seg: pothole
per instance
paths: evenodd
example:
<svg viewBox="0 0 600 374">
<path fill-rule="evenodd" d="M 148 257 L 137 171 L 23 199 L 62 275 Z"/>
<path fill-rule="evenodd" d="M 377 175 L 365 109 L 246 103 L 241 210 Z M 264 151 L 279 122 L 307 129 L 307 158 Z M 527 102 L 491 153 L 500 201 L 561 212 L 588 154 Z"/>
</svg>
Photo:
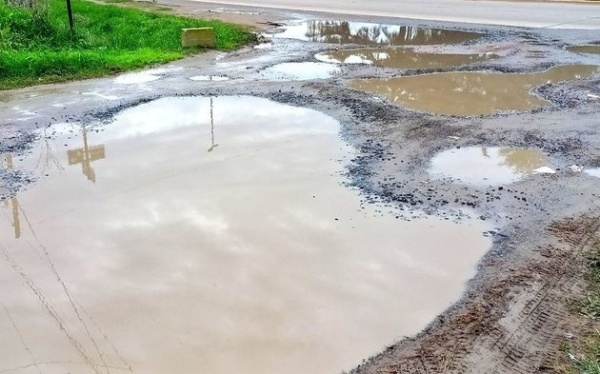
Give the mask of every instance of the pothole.
<svg viewBox="0 0 600 374">
<path fill-rule="evenodd" d="M 590 77 L 599 71 L 598 66 L 580 65 L 557 66 L 545 71 L 525 74 L 511 73 L 459 72 L 428 74 L 387 79 L 365 79 L 355 80 L 350 83 L 350 87 L 383 96 L 395 103 L 413 109 L 447 115 L 491 115 L 499 112 L 512 111 L 522 112 L 549 105 L 549 102 L 534 95 L 531 91 L 534 87 L 545 84 Z"/>
<path fill-rule="evenodd" d="M 0 284 L 3 304 L 0 372 L 31 365 L 33 355 L 46 371 L 79 373 L 109 368 L 146 373 L 228 373 L 240 371 L 247 373 L 331 373 L 348 370 L 402 336 L 414 334 L 460 297 L 482 254 L 490 247 L 490 240 L 481 235 L 492 227 L 479 220 L 464 220 L 462 224 L 417 214 L 410 222 L 395 218 L 394 209 L 378 204 L 362 204 L 359 192 L 343 185 L 345 166 L 356 152 L 339 138 L 340 125 L 335 119 L 312 110 L 289 106 L 256 97 L 164 98 L 124 110 L 109 124 L 98 127 L 65 124 L 47 129 L 54 136 L 34 145 L 32 154 L 15 160 L 9 167 L 47 175 L 1 206 Z"/>
<path fill-rule="evenodd" d="M 571 51 L 571 52 L 587 54 L 600 54 L 600 45 L 582 45 L 580 46 L 572 46 L 567 48 L 567 50 Z"/>
<path fill-rule="evenodd" d="M 555 173 L 548 159 L 542 152 L 533 149 L 519 148 L 484 147 L 466 147 L 443 151 L 432 158 L 429 170 L 430 175 L 434 178 L 439 179 L 449 178 L 465 184 L 488 186 L 500 185 L 512 183 L 532 174 L 543 173 Z"/>
<path fill-rule="evenodd" d="M 297 62 L 293 63 L 283 63 L 271 66 L 263 70 L 259 73 L 262 79 L 279 80 L 301 80 L 324 79 L 332 78 L 342 73 L 340 67 L 333 64 L 318 62 Z"/>
<path fill-rule="evenodd" d="M 498 58 L 499 56 L 492 54 L 443 54 L 437 53 L 417 52 L 410 48 L 367 48 L 363 49 L 336 50 L 317 54 L 315 58 L 323 62 L 353 64 L 353 63 L 372 64 L 389 68 L 414 69 L 439 68 L 453 66 L 458 66 Z"/>
<path fill-rule="evenodd" d="M 323 43 L 342 44 L 377 45 L 390 45 L 394 46 L 415 45 L 458 44 L 473 40 L 482 36 L 482 34 L 471 32 L 395 25 L 390 25 L 371 23 L 351 22 L 320 20 L 312 20 L 286 26 L 283 32 L 273 35 L 276 37 Z"/>
</svg>

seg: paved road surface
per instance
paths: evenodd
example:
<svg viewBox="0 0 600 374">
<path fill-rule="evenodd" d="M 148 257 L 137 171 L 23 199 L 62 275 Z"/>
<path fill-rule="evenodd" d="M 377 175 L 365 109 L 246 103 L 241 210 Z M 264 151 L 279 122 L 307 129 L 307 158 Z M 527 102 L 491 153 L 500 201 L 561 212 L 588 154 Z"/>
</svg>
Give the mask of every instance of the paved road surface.
<svg viewBox="0 0 600 374">
<path fill-rule="evenodd" d="M 544 28 L 596 29 L 600 29 L 600 4 L 586 3 L 562 3 L 502 1 L 454 0 L 241 0 L 208 1 L 200 0 L 191 0 L 208 3 L 216 3 L 226 5 L 258 7 L 278 9 L 323 12 L 356 15 L 409 18 L 426 20 L 473 23 Z"/>
</svg>

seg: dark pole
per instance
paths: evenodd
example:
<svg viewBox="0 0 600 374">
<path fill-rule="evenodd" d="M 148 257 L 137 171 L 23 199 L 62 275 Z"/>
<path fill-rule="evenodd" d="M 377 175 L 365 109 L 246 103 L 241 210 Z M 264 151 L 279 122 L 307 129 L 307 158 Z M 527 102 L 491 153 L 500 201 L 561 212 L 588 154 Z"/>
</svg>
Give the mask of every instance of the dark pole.
<svg viewBox="0 0 600 374">
<path fill-rule="evenodd" d="M 73 26 L 74 28 L 73 21 L 73 17 L 72 13 L 71 0 L 66 0 L 67 5 L 67 9 L 68 13 L 70 30 L 73 31 Z"/>
</svg>

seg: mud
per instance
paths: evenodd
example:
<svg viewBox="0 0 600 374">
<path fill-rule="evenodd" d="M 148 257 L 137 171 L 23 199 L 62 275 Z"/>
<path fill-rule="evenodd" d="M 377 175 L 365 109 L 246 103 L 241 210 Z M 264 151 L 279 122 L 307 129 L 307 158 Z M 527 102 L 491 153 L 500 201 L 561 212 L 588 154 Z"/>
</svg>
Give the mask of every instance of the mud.
<svg viewBox="0 0 600 374">
<path fill-rule="evenodd" d="M 13 372 L 45 371 L 44 365 L 70 372 L 132 370 L 152 364 L 157 372 L 198 370 L 198 362 L 215 371 L 221 370 L 292 371 L 344 371 L 366 359 L 352 372 L 509 373 L 548 372 L 570 327 L 568 295 L 581 293 L 580 253 L 598 242 L 599 183 L 585 171 L 600 166 L 600 138 L 597 131 L 600 88 L 598 74 L 549 84 L 546 79 L 530 87 L 544 104 L 540 108 L 467 117 L 444 117 L 395 104 L 347 86 L 352 79 L 435 76 L 478 72 L 505 77 L 538 73 L 559 65 L 595 66 L 595 56 L 568 52 L 566 45 L 593 43 L 597 35 L 586 31 L 513 29 L 432 23 L 428 27 L 483 35 L 456 45 L 419 47 L 418 51 L 464 54 L 495 53 L 499 59 L 431 70 L 383 68 L 369 64 L 338 64 L 339 73 L 329 78 L 300 81 L 262 77 L 262 72 L 277 64 L 313 62 L 315 54 L 332 50 L 331 45 L 268 37 L 269 48 L 250 48 L 228 54 L 210 53 L 177 62 L 156 80 L 140 84 L 114 84 L 115 77 L 1 93 L 0 106 L 0 150 L 12 156 L 12 169 L 0 168 L 3 219 L 1 254 L 5 289 L 0 316 L 9 364 L 26 364 Z M 525 173 L 507 183 L 488 185 L 463 183 L 451 178 L 434 178 L 430 172 L 431 162 L 440 152 L 470 148 L 533 149 L 555 173 Z M 480 243 L 453 274 L 457 294 L 436 304 L 402 296 L 402 288 L 430 287 L 430 281 L 416 281 L 401 254 L 410 253 L 415 259 L 430 239 L 433 247 L 424 252 L 420 277 L 441 276 L 427 265 L 455 266 L 461 258 L 461 233 L 470 242 Z M 242 94 L 257 100 L 236 124 L 224 122 L 210 134 L 210 96 L 217 100 Z M 180 123 L 145 106 L 183 98 L 194 102 L 187 110 L 191 121 Z M 112 119 L 138 110 L 153 121 L 132 126 Z M 189 81 L 199 75 L 231 77 L 229 81 Z M 276 145 L 264 136 L 288 131 L 297 128 Z M 415 21 L 382 19 L 380 23 L 422 27 Z M 331 132 L 304 138 L 300 135 L 331 124 Z M 316 116 L 296 128 L 293 120 L 307 111 Z M 423 319 L 415 322 L 400 316 L 407 310 L 422 313 Z M 223 109 L 225 121 L 236 113 L 237 101 Z M 270 129 L 266 134 L 248 133 L 258 122 Z M 281 104 L 291 115 L 268 114 Z M 19 219 L 20 237 L 15 239 L 15 212 Z M 315 181 L 311 188 L 300 188 L 299 181 Z M 329 196 L 311 192 L 326 185 Z M 282 185 L 280 192 L 269 189 L 272 181 Z M 573 171 L 572 165 L 584 166 L 583 172 Z M 86 124 L 86 141 L 79 130 Z M 180 3 L 182 14 L 191 9 Z M 363 24 L 374 20 L 352 19 Z"/>
<path fill-rule="evenodd" d="M 372 64 L 383 67 L 401 69 L 435 69 L 449 67 L 456 67 L 472 63 L 498 58 L 499 56 L 492 54 L 444 54 L 436 53 L 418 52 L 408 48 L 380 48 L 376 49 L 346 49 L 316 54 L 315 58 L 321 61 L 327 62 L 351 64 L 355 63 L 364 64 Z"/>
</svg>

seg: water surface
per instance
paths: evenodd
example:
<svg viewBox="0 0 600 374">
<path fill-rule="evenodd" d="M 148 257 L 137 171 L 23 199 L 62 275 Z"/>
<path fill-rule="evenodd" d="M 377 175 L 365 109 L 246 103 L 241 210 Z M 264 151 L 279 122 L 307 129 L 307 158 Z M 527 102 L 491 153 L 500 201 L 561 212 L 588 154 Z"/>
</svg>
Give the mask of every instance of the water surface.
<svg viewBox="0 0 600 374">
<path fill-rule="evenodd" d="M 550 105 L 548 101 L 534 95 L 531 89 L 545 84 L 590 77 L 599 72 L 598 66 L 580 65 L 568 65 L 555 67 L 545 71 L 525 74 L 512 73 L 458 72 L 427 74 L 386 79 L 365 79 L 355 80 L 350 83 L 350 87 L 383 96 L 395 103 L 413 109 L 447 115 L 490 115 L 500 112 L 513 111 L 522 112 Z"/>
<path fill-rule="evenodd" d="M 490 241 L 481 234 L 490 228 L 479 220 L 456 223 L 422 216 L 409 222 L 397 219 L 379 204 L 368 204 L 362 210 L 359 192 L 345 186 L 345 167 L 356 151 L 339 138 L 340 123 L 322 113 L 251 97 L 191 97 L 161 99 L 124 110 L 105 126 L 66 124 L 49 128 L 28 158 L 1 154 L 2 168 L 27 170 L 44 177 L 0 207 L 0 373 L 106 373 L 133 372 L 150 374 L 311 373 L 334 373 L 350 369 L 403 336 L 415 334 L 459 297 Z"/>
</svg>

